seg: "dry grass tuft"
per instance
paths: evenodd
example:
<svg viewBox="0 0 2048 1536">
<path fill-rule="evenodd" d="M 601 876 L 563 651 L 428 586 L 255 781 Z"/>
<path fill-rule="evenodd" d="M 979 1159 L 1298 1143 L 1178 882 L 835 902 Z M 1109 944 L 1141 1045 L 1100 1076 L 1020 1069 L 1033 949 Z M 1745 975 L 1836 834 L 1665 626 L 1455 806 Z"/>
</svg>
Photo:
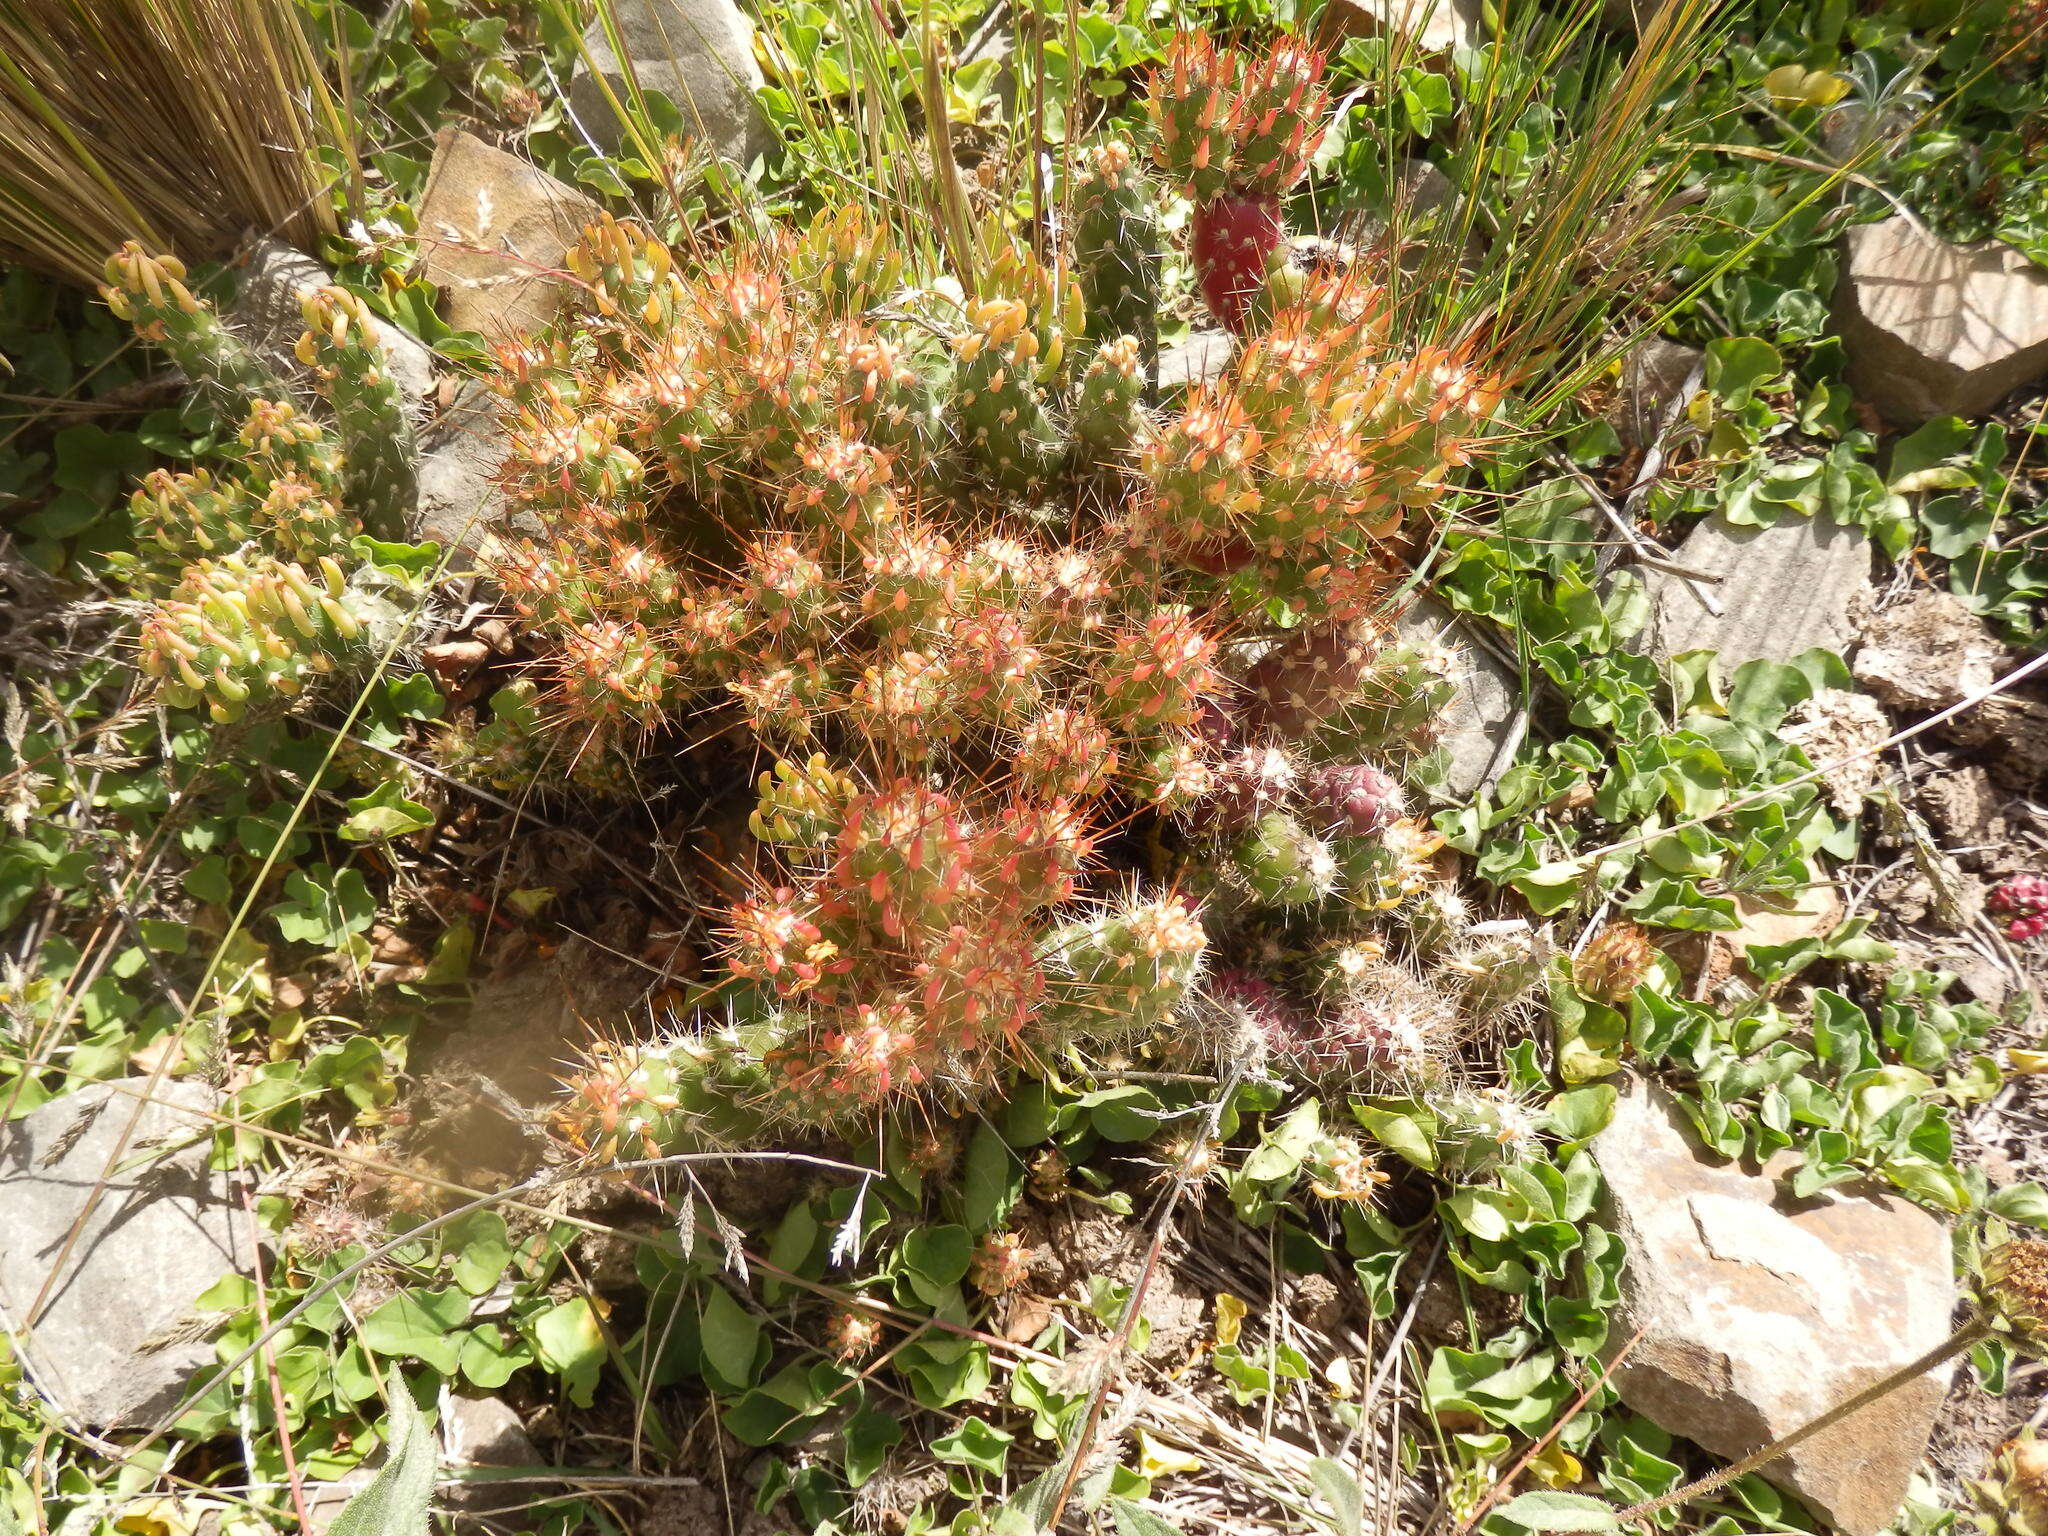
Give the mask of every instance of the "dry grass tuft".
<svg viewBox="0 0 2048 1536">
<path fill-rule="evenodd" d="M 225 251 L 251 226 L 306 246 L 336 227 L 328 190 L 337 175 L 354 175 L 354 137 L 320 70 L 292 0 L 0 0 L 0 262 L 22 263 L 68 279 L 94 283 L 108 254 L 128 238 L 196 260 Z"/>
</svg>

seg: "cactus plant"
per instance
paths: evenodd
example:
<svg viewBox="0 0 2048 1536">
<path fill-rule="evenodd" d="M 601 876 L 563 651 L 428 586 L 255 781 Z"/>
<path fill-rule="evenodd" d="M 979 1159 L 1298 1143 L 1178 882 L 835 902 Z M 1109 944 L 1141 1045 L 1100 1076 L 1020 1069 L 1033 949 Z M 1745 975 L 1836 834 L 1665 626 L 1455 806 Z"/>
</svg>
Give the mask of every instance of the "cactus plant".
<svg viewBox="0 0 2048 1536">
<path fill-rule="evenodd" d="M 301 301 L 306 327 L 295 348 L 297 358 L 315 373 L 342 429 L 349 502 L 366 527 L 382 538 L 402 538 L 417 494 L 417 447 L 402 393 L 384 358 L 363 302 L 345 289 L 327 285 Z"/>
<path fill-rule="evenodd" d="M 1403 346 L 1376 290 L 1312 281 L 1245 309 L 1246 344 L 1232 373 L 1165 412 L 1147 402 L 1144 359 L 1160 310 L 1154 192 L 1129 146 L 1083 150 L 1063 249 L 993 222 L 976 233 L 974 272 L 923 268 L 863 211 L 829 210 L 799 235 L 763 219 L 692 269 L 632 224 L 600 219 L 564 260 L 588 296 L 550 331 L 498 354 L 495 383 L 512 423 L 501 484 L 539 533 L 493 553 L 494 573 L 524 628 L 536 696 L 505 720 L 450 731 L 447 752 L 502 774 L 532 713 L 575 730 L 524 735 L 542 779 L 621 780 L 641 743 L 714 721 L 765 754 L 739 871 L 750 887 L 725 918 L 725 978 L 774 1013 L 744 1097 L 753 1113 L 825 1124 L 888 1106 L 908 1093 L 969 1098 L 1002 1063 L 1079 1050 L 1194 1017 L 1213 924 L 1320 923 L 1397 908 L 1424 888 L 1433 837 L 1405 818 L 1393 774 L 1433 698 L 1417 664 L 1362 623 L 1391 582 L 1387 535 L 1477 452 L 1500 389 L 1456 350 Z M 1158 164 L 1200 200 L 1280 197 L 1297 180 L 1321 130 L 1320 60 L 1295 47 L 1255 65 L 1183 38 L 1157 86 Z M 1235 632 L 1278 616 L 1308 642 L 1244 645 Z M 1121 831 L 1136 815 L 1158 856 L 1141 874 Z"/>
<path fill-rule="evenodd" d="M 1194 203 L 1190 252 L 1204 299 L 1216 319 L 1229 330 L 1245 335 L 1270 270 L 1286 242 L 1280 201 L 1302 179 L 1327 127 L 1327 95 L 1320 83 L 1326 61 L 1315 49 L 1289 39 L 1248 68 L 1218 55 L 1205 36 L 1182 34 L 1151 83 L 1157 160 L 1161 168 Z"/>
<path fill-rule="evenodd" d="M 1156 349 L 1160 275 L 1163 253 L 1158 196 L 1130 144 L 1113 140 L 1086 149 L 1071 195 L 1075 258 L 1088 317 L 1088 334 L 1106 342 L 1122 336 L 1131 336 L 1149 357 Z"/>
<path fill-rule="evenodd" d="M 137 242 L 129 241 L 107 262 L 101 296 L 117 317 L 132 324 L 141 338 L 161 348 L 191 380 L 211 386 L 241 404 L 275 392 L 280 388 L 273 372 L 244 341 L 229 332 L 211 305 L 197 298 L 186 284 L 187 267 L 172 255 L 149 255 Z"/>
</svg>

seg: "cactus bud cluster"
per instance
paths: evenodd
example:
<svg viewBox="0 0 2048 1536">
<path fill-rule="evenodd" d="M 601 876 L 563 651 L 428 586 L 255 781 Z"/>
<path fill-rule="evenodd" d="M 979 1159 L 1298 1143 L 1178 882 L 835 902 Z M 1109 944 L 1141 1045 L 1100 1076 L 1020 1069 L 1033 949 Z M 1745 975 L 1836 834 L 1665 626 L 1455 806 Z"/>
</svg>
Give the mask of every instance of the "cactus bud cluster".
<svg viewBox="0 0 2048 1536">
<path fill-rule="evenodd" d="M 339 565 L 323 556 L 312 569 L 290 562 L 232 554 L 188 565 L 178 586 L 144 618 L 139 663 L 144 675 L 158 681 L 164 701 L 175 707 L 204 707 L 217 722 L 239 721 L 252 699 L 293 698 L 313 679 L 334 669 L 336 658 L 362 642 L 368 629 L 390 613 L 383 600 L 351 589 Z"/>
<path fill-rule="evenodd" d="M 102 295 L 111 309 L 194 378 L 218 389 L 245 415 L 222 470 L 153 471 L 130 499 L 139 553 L 127 563 L 142 594 L 154 602 L 142 621 L 140 665 L 173 707 L 204 707 L 219 722 L 237 721 L 252 707 L 295 698 L 313 680 L 372 650 L 365 635 L 387 643 L 399 612 L 379 590 L 395 580 L 349 552 L 350 541 L 366 529 L 388 539 L 402 536 L 415 496 L 415 455 L 411 423 L 366 307 L 353 295 L 335 286 L 319 289 L 302 300 L 306 329 L 295 348 L 332 412 L 332 428 L 299 408 L 283 380 L 188 287 L 183 264 L 130 243 L 108 261 Z"/>
</svg>

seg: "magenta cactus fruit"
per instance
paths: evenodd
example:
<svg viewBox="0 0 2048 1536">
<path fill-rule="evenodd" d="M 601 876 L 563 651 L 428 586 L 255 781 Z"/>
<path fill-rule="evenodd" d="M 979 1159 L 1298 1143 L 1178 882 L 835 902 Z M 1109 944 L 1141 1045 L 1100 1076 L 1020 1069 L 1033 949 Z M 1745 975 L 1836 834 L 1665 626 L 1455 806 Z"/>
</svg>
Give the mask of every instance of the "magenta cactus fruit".
<svg viewBox="0 0 2048 1536">
<path fill-rule="evenodd" d="M 1265 288 L 1268 268 L 1285 241 L 1285 229 L 1277 198 L 1265 193 L 1225 193 L 1197 207 L 1192 219 L 1190 253 L 1204 301 L 1220 325 L 1241 336 L 1249 329 L 1254 303 Z"/>
<path fill-rule="evenodd" d="M 1343 835 L 1368 836 L 1383 832 L 1405 813 L 1405 797 L 1399 784 L 1383 771 L 1366 764 L 1332 764 L 1313 771 L 1304 789 L 1303 804 L 1311 825 Z"/>
<path fill-rule="evenodd" d="M 2030 940 L 2048 930 L 2048 878 L 2029 874 L 2011 877 L 1988 894 L 1987 905 L 1994 911 L 2008 918 L 2005 930 L 2008 938 L 2018 942 Z"/>
</svg>

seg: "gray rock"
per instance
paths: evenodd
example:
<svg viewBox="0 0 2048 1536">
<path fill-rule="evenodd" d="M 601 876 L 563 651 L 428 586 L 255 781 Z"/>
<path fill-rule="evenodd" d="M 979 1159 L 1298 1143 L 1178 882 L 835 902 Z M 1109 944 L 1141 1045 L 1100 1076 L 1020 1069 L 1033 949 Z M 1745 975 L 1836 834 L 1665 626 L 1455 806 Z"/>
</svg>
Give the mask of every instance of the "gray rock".
<svg viewBox="0 0 2048 1536">
<path fill-rule="evenodd" d="M 454 552 L 450 561 L 451 572 L 468 571 L 493 534 L 506 530 L 506 501 L 497 479 L 508 446 L 495 398 L 482 384 L 471 382 L 465 385 L 450 406 L 422 435 L 419 474 L 418 537 L 434 540 Z M 532 527 L 516 531 L 539 533 L 537 520 Z"/>
<path fill-rule="evenodd" d="M 752 96 L 765 82 L 753 50 L 753 23 L 729 0 L 617 0 L 616 19 L 634 77 L 643 91 L 659 91 L 676 103 L 688 130 L 702 146 L 744 166 L 767 144 L 768 130 Z M 599 21 L 583 35 L 586 58 L 571 79 L 570 105 L 580 126 L 608 148 L 617 149 L 624 132 L 598 76 L 623 106 L 629 99 L 628 76 Z"/>
<path fill-rule="evenodd" d="M 1423 55 L 1440 55 L 1458 47 L 1483 47 L 1486 37 L 1481 0 L 1335 0 L 1326 14 L 1326 27 L 1340 36 L 1393 36 Z"/>
<path fill-rule="evenodd" d="M 1358 247 L 1392 246 L 1398 249 L 1402 269 L 1417 277 L 1436 275 L 1451 263 L 1453 242 L 1465 215 L 1457 186 L 1440 167 L 1421 157 L 1406 157 L 1393 167 L 1385 203 L 1358 211 L 1343 230 L 1346 241 Z M 1455 259 L 1471 266 L 1482 260 L 1488 243 L 1482 225 L 1474 220 L 1457 246 Z"/>
<path fill-rule="evenodd" d="M 427 277 L 442 287 L 445 317 L 455 329 L 480 332 L 492 338 L 525 336 L 547 324 L 557 313 L 568 288 L 555 274 L 584 224 L 599 215 L 598 205 L 585 195 L 525 161 L 452 126 L 441 131 L 418 211 L 421 267 Z"/>
<path fill-rule="evenodd" d="M 144 1080 L 95 1084 L 50 1103 L 0 1133 L 0 1312 L 23 1346 L 32 1381 L 69 1419 L 102 1428 L 144 1425 L 175 1406 L 195 1372 L 215 1361 L 196 1303 L 201 1293 L 227 1273 L 251 1270 L 251 1227 L 225 1176 L 208 1170 L 212 1123 L 197 1112 L 217 1109 L 220 1097 L 202 1083 L 162 1081 L 149 1103 L 135 1096 Z M 30 1317 L 38 1292 L 54 1272 L 41 1312 Z M 102 1195 L 87 1215 L 95 1185 L 105 1177 Z M 133 1119 L 125 1155 L 116 1153 Z"/>
<path fill-rule="evenodd" d="M 1446 757 L 1444 788 L 1455 797 L 1469 796 L 1483 783 L 1507 739 L 1522 696 L 1521 677 L 1460 633 L 1449 610 L 1425 597 L 1412 603 L 1396 621 L 1396 634 L 1409 644 L 1441 646 L 1457 683 L 1457 691 L 1436 721 L 1437 747 Z"/>
<path fill-rule="evenodd" d="M 1236 340 L 1228 332 L 1220 330 L 1194 331 L 1181 341 L 1162 349 L 1159 356 L 1158 383 L 1162 392 L 1185 389 L 1215 381 L 1228 369 L 1234 354 Z"/>
<path fill-rule="evenodd" d="M 1679 403 L 1689 381 L 1697 390 L 1704 366 L 1704 351 L 1652 334 L 1639 341 L 1622 358 L 1619 398 L 1606 417 L 1627 447 L 1644 449 L 1655 440 L 1670 410 Z"/>
<path fill-rule="evenodd" d="M 1663 1427 L 1731 1460 L 1792 1431 L 1946 1339 L 1957 1299 L 1948 1232 L 1932 1214 L 1892 1196 L 1833 1190 L 1796 1202 L 1770 1176 L 1788 1156 L 1757 1174 L 1697 1151 L 1680 1112 L 1661 1092 L 1638 1081 L 1626 1084 L 1613 1122 L 1592 1145 L 1607 1187 L 1605 1218 L 1628 1247 L 1613 1344 L 1646 1330 L 1612 1377 L 1624 1401 Z M 1946 1389 L 1947 1371 L 1922 1376 L 1760 1470 L 1848 1536 L 1871 1536 L 1892 1520 L 1925 1453 Z"/>
<path fill-rule="evenodd" d="M 1904 711 L 1933 713 L 1989 689 L 2008 665 L 2008 651 L 1985 622 L 1972 613 L 1963 600 L 1948 592 L 1927 590 L 1872 613 L 1860 631 L 1863 644 L 1853 665 L 1857 682 L 1888 707 Z"/>
<path fill-rule="evenodd" d="M 248 254 L 229 321 L 278 373 L 302 393 L 312 393 L 311 375 L 292 352 L 305 328 L 300 305 L 303 297 L 333 282 L 333 276 L 319 261 L 282 242 L 265 237 Z M 385 358 L 407 401 L 417 408 L 433 386 L 433 353 L 414 336 L 382 319 L 373 317 L 371 325 L 384 351 Z"/>
<path fill-rule="evenodd" d="M 1863 532 L 1818 519 L 1795 519 L 1767 528 L 1738 527 L 1717 516 L 1699 524 L 1674 554 L 1674 563 L 1689 570 L 1720 577 L 1719 582 L 1699 584 L 1722 607 L 1719 617 L 1708 611 L 1681 577 L 1647 569 L 1643 574 L 1652 603 L 1651 619 L 1636 644 L 1662 659 L 1700 648 L 1717 651 L 1724 674 L 1756 657 L 1784 662 L 1818 645 L 1846 656 L 1856 637 L 1851 607 L 1870 581 L 1872 548 Z"/>
<path fill-rule="evenodd" d="M 1835 321 L 1848 354 L 1847 377 L 1857 396 L 1893 421 L 1910 426 L 1941 415 L 1979 416 L 2014 389 L 2048 376 L 2048 274 L 2004 243 L 1951 244 L 1920 232 L 1901 217 L 1851 228 L 1845 238 L 1845 257 L 1835 299 Z"/>
<path fill-rule="evenodd" d="M 545 1464 L 516 1411 L 501 1398 L 446 1395 L 441 1400 L 440 1426 L 444 1473 L 458 1476 L 466 1469 L 534 1468 Z M 523 1512 L 543 1489 L 539 1482 L 475 1479 L 458 1481 L 445 1489 L 445 1503 L 456 1516 L 456 1531 L 486 1531 L 499 1527 L 492 1515 Z M 506 1529 L 525 1522 L 507 1521 Z"/>
</svg>

